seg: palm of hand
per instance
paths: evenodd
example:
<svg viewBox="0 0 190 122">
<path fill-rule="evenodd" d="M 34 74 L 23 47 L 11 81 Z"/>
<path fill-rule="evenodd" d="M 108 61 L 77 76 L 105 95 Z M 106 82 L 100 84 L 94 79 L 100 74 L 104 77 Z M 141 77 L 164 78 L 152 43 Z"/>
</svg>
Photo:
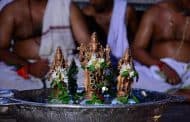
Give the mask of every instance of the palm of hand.
<svg viewBox="0 0 190 122">
<path fill-rule="evenodd" d="M 167 78 L 166 82 L 167 82 L 172 85 L 176 85 L 180 83 L 181 82 L 181 78 L 179 76 L 176 71 L 166 64 L 165 63 L 162 69 L 162 70 L 166 76 Z"/>
<path fill-rule="evenodd" d="M 39 78 L 43 78 L 47 73 L 49 70 L 49 66 L 48 61 L 44 60 L 40 60 L 36 62 L 29 65 L 29 73 L 34 76 Z"/>
</svg>

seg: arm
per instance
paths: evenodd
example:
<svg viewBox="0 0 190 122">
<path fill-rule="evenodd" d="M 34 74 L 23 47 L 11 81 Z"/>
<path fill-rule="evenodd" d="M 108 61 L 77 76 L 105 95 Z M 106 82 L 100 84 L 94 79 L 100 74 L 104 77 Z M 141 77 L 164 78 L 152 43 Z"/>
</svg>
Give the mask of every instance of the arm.
<svg viewBox="0 0 190 122">
<path fill-rule="evenodd" d="M 83 16 L 80 9 L 73 3 L 71 5 L 71 24 L 73 32 L 73 34 L 75 38 L 78 43 L 88 43 L 88 42 L 90 38 L 89 31 L 86 24 Z"/>
<path fill-rule="evenodd" d="M 19 66 L 23 66 L 27 67 L 27 72 L 33 75 L 34 76 L 39 77 L 43 77 L 47 72 L 49 67 L 48 66 L 48 62 L 45 60 L 41 60 L 35 63 L 30 63 L 27 61 L 19 57 L 13 52 L 10 51 L 10 47 L 11 45 L 10 43 L 13 38 L 14 28 L 14 13 L 12 7 L 11 9 L 6 7 L 0 14 L 0 60 L 4 61 L 7 64 L 15 65 Z"/>
<path fill-rule="evenodd" d="M 136 36 L 137 26 L 138 28 L 136 13 L 135 9 L 131 6 L 127 6 L 126 19 L 126 23 L 128 24 L 126 24 L 129 30 L 128 29 L 128 33 L 130 31 L 129 35 L 127 36 L 131 36 L 127 38 L 129 38 L 129 43 L 131 43 L 134 39 L 135 34 Z"/>
<path fill-rule="evenodd" d="M 155 10 L 151 9 L 149 10 L 144 14 L 140 24 L 139 29 L 137 32 L 135 39 L 132 45 L 133 55 L 135 59 L 136 59 L 142 63 L 148 66 L 150 66 L 158 63 L 159 61 L 159 60 L 154 58 L 146 51 L 148 47 L 151 42 L 152 34 L 153 36 L 154 22 L 155 14 Z"/>
<path fill-rule="evenodd" d="M 82 10 L 83 14 L 87 16 L 92 16 L 94 13 L 94 8 L 90 5 L 83 7 Z"/>
<path fill-rule="evenodd" d="M 24 60 L 23 60 L 17 56 L 12 52 L 9 50 L 11 45 L 10 44 L 11 40 L 13 36 L 14 26 L 14 15 L 13 15 L 14 13 L 10 7 L 7 7 L 0 12 L 0 60 L 1 60 L 8 64 L 21 65 L 25 65 L 28 63 Z"/>
<path fill-rule="evenodd" d="M 153 65 L 157 65 L 162 62 L 158 59 L 156 59 L 149 54 L 146 50 L 151 42 L 152 37 L 154 34 L 153 35 L 154 25 L 154 19 L 157 19 L 156 14 L 156 10 L 150 9 L 150 10 L 146 12 L 141 21 L 140 26 L 132 46 L 134 47 L 132 49 L 134 58 L 141 62 L 141 63 L 146 65 L 149 66 Z M 175 70 L 174 70 L 166 64 L 164 63 L 162 63 L 162 68 L 160 70 L 165 74 L 167 78 L 167 82 L 171 84 L 177 84 L 181 82 L 181 80 L 179 76 L 176 72 Z"/>
</svg>

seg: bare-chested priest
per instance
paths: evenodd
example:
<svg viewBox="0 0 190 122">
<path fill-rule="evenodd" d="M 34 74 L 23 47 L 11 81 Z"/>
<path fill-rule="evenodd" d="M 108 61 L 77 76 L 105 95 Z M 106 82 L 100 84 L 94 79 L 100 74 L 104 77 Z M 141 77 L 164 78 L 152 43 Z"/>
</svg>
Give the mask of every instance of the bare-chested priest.
<svg viewBox="0 0 190 122">
<path fill-rule="evenodd" d="M 190 53 L 189 55 L 190 49 L 190 0 L 165 0 L 155 5 L 145 12 L 135 39 L 133 45 L 133 54 L 135 58 L 140 64 L 136 63 L 136 69 L 139 73 L 139 82 L 134 83 L 134 87 L 164 92 L 174 92 L 179 89 L 188 88 L 190 85 Z"/>
<path fill-rule="evenodd" d="M 33 78 L 43 78 L 49 69 L 49 63 L 45 56 L 55 50 L 56 46 L 60 46 L 70 53 L 75 49 L 75 42 L 79 43 L 87 41 L 89 37 L 87 28 L 85 24 L 84 20 L 79 8 L 70 0 L 15 0 L 3 9 L 0 14 L 0 70 L 0 88 L 9 88 L 22 90 L 26 89 L 41 88 L 43 87 L 43 83 Z M 43 58 L 39 55 L 39 54 L 43 54 Z M 52 47 L 48 47 L 49 44 Z M 13 66 L 7 66 L 9 65 L 15 65 Z M 14 67 L 17 66 L 17 69 Z"/>
<path fill-rule="evenodd" d="M 130 5 L 129 4 L 127 0 L 90 0 L 90 4 L 87 6 L 83 8 L 83 11 L 86 16 L 97 25 L 96 28 L 97 28 L 98 32 L 97 35 L 102 38 L 99 39 L 101 44 L 105 47 L 107 47 L 104 45 L 108 44 L 110 46 L 111 50 L 111 59 L 113 66 L 117 65 L 119 59 L 122 58 L 126 50 L 129 46 L 130 42 L 132 42 L 133 38 L 136 33 L 137 25 L 136 13 L 134 8 Z M 91 27 L 94 24 L 89 24 L 91 25 L 90 28 L 94 29 L 95 27 Z"/>
</svg>

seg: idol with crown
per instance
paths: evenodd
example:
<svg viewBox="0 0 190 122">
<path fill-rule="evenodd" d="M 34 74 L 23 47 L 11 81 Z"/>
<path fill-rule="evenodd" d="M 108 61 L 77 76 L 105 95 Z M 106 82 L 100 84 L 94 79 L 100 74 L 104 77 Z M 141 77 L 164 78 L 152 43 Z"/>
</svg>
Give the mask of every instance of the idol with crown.
<svg viewBox="0 0 190 122">
<path fill-rule="evenodd" d="M 98 103 L 101 103 L 103 99 L 103 94 L 109 90 L 109 83 L 108 78 L 111 74 L 111 70 L 110 53 L 110 49 L 108 46 L 105 48 L 103 48 L 100 44 L 97 39 L 96 33 L 93 33 L 91 37 L 91 41 L 90 41 L 89 45 L 87 45 L 81 44 L 79 48 L 79 56 L 81 63 L 82 66 L 84 70 L 84 83 L 86 95 L 86 99 L 88 99 Z"/>
<path fill-rule="evenodd" d="M 101 104 L 105 103 L 105 95 L 110 95 L 112 98 L 117 97 L 113 100 L 116 104 L 119 103 L 125 104 L 132 100 L 132 102 L 137 102 L 137 99 L 131 95 L 131 86 L 134 80 L 138 78 L 138 75 L 134 68 L 133 64 L 133 60 L 131 55 L 130 50 L 126 50 L 124 55 L 119 61 L 118 66 L 118 70 L 114 71 L 111 64 L 110 57 L 110 53 L 111 51 L 108 45 L 106 48 L 101 46 L 97 39 L 96 33 L 93 33 L 91 37 L 90 43 L 87 45 L 82 44 L 78 47 L 79 53 L 79 59 L 81 63 L 81 67 L 83 68 L 84 72 L 84 85 L 85 93 L 84 98 L 82 98 L 85 102 L 85 104 Z M 78 69 L 74 62 L 69 65 L 68 64 L 64 57 L 60 48 L 57 48 L 54 59 L 49 72 L 48 77 L 51 82 L 51 86 L 55 91 L 53 94 L 54 100 L 58 100 L 62 103 L 68 104 L 72 97 L 76 95 L 77 85 L 76 81 L 77 69 Z M 113 90 L 115 95 L 111 94 Z M 115 92 L 112 88 L 116 88 Z M 129 97 L 133 97 L 132 99 Z"/>
<path fill-rule="evenodd" d="M 123 57 L 119 60 L 118 67 L 119 74 L 117 78 L 117 102 L 122 103 L 130 103 L 130 102 L 134 103 L 138 102 L 137 98 L 131 94 L 131 88 L 132 84 L 134 81 L 135 79 L 137 82 L 138 78 L 138 74 L 135 69 L 133 65 L 133 60 L 129 49 L 127 49 Z M 132 97 L 131 99 L 129 98 Z"/>
<path fill-rule="evenodd" d="M 66 104 L 70 102 L 71 100 L 71 95 L 73 95 L 76 93 L 77 85 L 75 76 L 77 73 L 77 68 L 75 64 L 75 62 L 73 62 L 69 65 L 67 61 L 65 60 L 64 59 L 64 55 L 63 57 L 62 51 L 60 47 L 57 48 L 57 49 L 52 63 L 48 74 L 48 79 L 51 83 L 51 88 L 53 88 L 53 93 L 51 97 L 54 103 L 62 103 Z"/>
</svg>

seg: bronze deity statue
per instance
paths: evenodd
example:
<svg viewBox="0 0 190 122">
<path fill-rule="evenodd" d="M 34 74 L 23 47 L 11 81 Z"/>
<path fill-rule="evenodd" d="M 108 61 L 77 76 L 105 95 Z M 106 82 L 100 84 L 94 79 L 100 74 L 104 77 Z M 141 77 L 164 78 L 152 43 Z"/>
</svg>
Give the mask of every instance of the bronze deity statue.
<svg viewBox="0 0 190 122">
<path fill-rule="evenodd" d="M 137 73 L 134 68 L 133 64 L 133 60 L 129 49 L 127 49 L 123 57 L 123 58 L 120 59 L 118 65 L 119 75 L 117 78 L 117 96 L 120 97 L 128 96 L 129 95 L 131 90 L 131 86 L 134 81 L 134 79 L 137 75 Z"/>
<path fill-rule="evenodd" d="M 104 81 L 104 67 L 102 67 L 102 64 L 110 65 L 110 51 L 111 51 L 109 47 L 103 48 L 99 42 L 98 41 L 96 33 L 93 33 L 91 37 L 91 39 L 89 45 L 87 45 L 81 44 L 79 48 L 78 47 L 79 52 L 79 56 L 82 66 L 83 64 L 84 70 L 84 84 L 86 93 L 86 97 L 87 99 L 91 99 L 93 94 L 96 94 L 101 92 L 101 88 L 96 87 L 99 86 L 96 84 L 102 84 L 100 83 Z"/>
</svg>

